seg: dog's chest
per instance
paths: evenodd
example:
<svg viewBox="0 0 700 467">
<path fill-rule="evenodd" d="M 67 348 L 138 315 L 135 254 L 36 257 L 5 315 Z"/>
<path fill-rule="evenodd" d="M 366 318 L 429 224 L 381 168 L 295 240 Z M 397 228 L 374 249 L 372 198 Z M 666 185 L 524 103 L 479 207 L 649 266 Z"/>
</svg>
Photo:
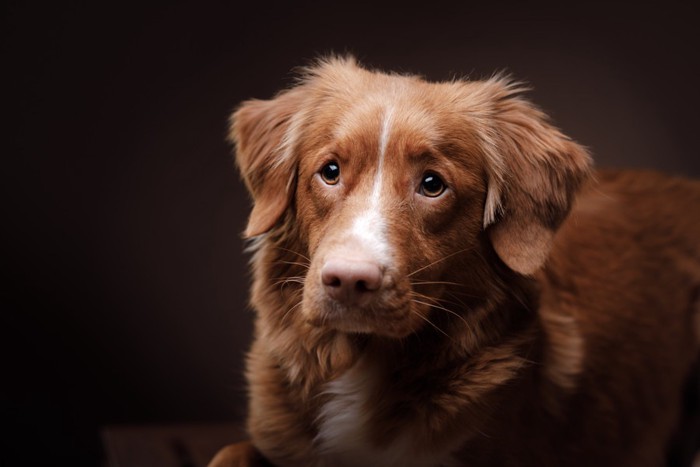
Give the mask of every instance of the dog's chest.
<svg viewBox="0 0 700 467">
<path fill-rule="evenodd" d="M 406 426 L 399 428 L 398 433 L 388 444 L 379 446 L 371 439 L 372 424 L 391 422 L 377 419 L 377 401 L 372 398 L 376 391 L 379 380 L 374 372 L 365 366 L 355 366 L 340 377 L 328 384 L 325 392 L 330 398 L 321 409 L 319 416 L 319 431 L 315 441 L 321 454 L 321 465 L 346 467 L 371 465 L 413 467 L 432 467 L 449 465 L 449 452 L 426 452 L 415 431 L 411 429 L 411 423 L 404 422 Z"/>
</svg>

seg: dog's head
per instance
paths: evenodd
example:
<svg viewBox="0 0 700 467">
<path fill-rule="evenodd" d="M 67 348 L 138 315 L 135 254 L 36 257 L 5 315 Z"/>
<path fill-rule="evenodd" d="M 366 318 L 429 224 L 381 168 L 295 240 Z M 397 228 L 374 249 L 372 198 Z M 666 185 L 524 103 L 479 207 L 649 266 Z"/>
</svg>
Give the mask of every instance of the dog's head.
<svg viewBox="0 0 700 467">
<path fill-rule="evenodd" d="M 429 310 L 442 307 L 442 293 L 454 283 L 473 294 L 487 293 L 494 253 L 514 272 L 529 276 L 545 263 L 554 232 L 567 214 L 576 190 L 589 171 L 590 160 L 586 151 L 550 125 L 544 114 L 520 96 L 521 88 L 506 79 L 430 83 L 413 76 L 400 76 L 367 71 L 350 59 L 330 59 L 306 70 L 298 85 L 269 100 L 246 101 L 232 117 L 231 136 L 237 147 L 237 162 L 255 202 L 245 235 L 252 238 L 293 223 L 309 264 L 303 280 L 303 302 L 296 313 L 307 323 L 345 332 L 370 333 L 396 337 L 405 336 L 430 323 Z"/>
</svg>

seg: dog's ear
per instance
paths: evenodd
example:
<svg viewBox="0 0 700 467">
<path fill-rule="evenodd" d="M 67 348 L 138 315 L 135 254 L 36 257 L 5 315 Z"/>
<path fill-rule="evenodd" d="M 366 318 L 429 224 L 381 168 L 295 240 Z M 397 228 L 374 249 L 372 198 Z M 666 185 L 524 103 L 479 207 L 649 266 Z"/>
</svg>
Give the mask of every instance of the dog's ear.
<svg viewBox="0 0 700 467">
<path fill-rule="evenodd" d="M 520 274 L 529 275 L 539 269 L 547 259 L 555 231 L 566 217 L 579 187 L 591 171 L 591 160 L 587 151 L 551 125 L 545 114 L 521 96 L 522 88 L 497 77 L 484 83 L 489 89 L 491 103 L 487 118 L 482 119 L 488 129 L 482 128 L 487 163 L 488 189 L 484 218 L 484 223 L 496 252 L 506 265 Z"/>
<path fill-rule="evenodd" d="M 284 92 L 270 100 L 250 100 L 243 103 L 231 117 L 229 138 L 236 146 L 236 160 L 243 179 L 253 198 L 254 205 L 244 234 L 247 239 L 270 230 L 280 218 L 289 205 L 294 190 L 297 162 L 294 152 L 300 123 L 298 116 L 305 96 L 303 85 Z"/>
</svg>

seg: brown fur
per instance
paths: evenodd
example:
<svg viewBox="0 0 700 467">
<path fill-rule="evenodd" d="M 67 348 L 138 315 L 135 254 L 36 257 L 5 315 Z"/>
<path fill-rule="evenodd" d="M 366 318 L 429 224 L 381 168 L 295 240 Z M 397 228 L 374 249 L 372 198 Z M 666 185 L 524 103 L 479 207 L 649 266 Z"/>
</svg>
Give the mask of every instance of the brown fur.
<svg viewBox="0 0 700 467">
<path fill-rule="evenodd" d="M 504 79 L 429 83 L 417 77 L 381 74 L 360 68 L 352 59 L 331 59 L 309 69 L 297 86 L 268 101 L 248 101 L 233 115 L 232 131 L 239 167 L 255 203 L 245 235 L 252 238 L 254 282 L 251 301 L 256 310 L 255 339 L 247 360 L 250 401 L 248 426 L 256 451 L 246 444 L 230 448 L 211 465 L 261 465 L 258 452 L 279 466 L 339 465 L 324 446 L 323 430 L 334 430 L 334 383 L 350 377 L 362 391 L 362 435 L 368 446 L 390 459 L 392 449 L 403 449 L 417 465 L 605 465 L 663 465 L 666 446 L 680 418 L 683 383 L 699 351 L 700 333 L 700 216 L 689 207 L 700 206 L 700 182 L 642 172 L 593 172 L 587 152 L 549 124 L 544 114 L 520 96 L 522 89 Z M 350 234 L 353 218 L 372 201 L 378 153 L 386 154 L 380 207 L 391 259 L 382 263 L 383 283 L 368 306 L 352 307 L 332 301 L 319 278 L 325 260 L 341 252 L 358 255 L 369 248 Z M 428 199 L 414 192 L 426 170 L 440 174 L 448 188 L 442 196 Z M 341 164 L 341 183 L 331 187 L 318 180 L 319 169 L 331 159 Z"/>
</svg>

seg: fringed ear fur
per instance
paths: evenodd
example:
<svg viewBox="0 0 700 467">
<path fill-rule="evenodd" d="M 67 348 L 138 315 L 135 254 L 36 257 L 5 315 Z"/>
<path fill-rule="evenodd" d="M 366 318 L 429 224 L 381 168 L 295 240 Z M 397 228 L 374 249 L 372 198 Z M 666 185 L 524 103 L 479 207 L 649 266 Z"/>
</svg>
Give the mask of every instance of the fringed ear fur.
<svg viewBox="0 0 700 467">
<path fill-rule="evenodd" d="M 244 102 L 231 118 L 229 139 L 236 145 L 236 160 L 243 179 L 253 198 L 254 205 L 244 235 L 247 239 L 269 231 L 276 224 L 287 208 L 293 195 L 297 162 L 294 154 L 299 124 L 295 118 L 300 110 L 304 96 L 304 91 L 301 86 L 282 93 L 272 100 L 251 100 Z"/>
<path fill-rule="evenodd" d="M 521 96 L 522 88 L 501 78 L 495 78 L 481 84 L 488 87 L 491 104 L 483 131 L 489 178 L 489 190 L 484 222 L 495 251 L 508 267 L 522 275 L 530 275 L 542 267 L 548 256 L 555 231 L 567 216 L 576 193 L 591 171 L 591 158 L 586 150 L 549 124 L 547 116 L 541 111 Z"/>
</svg>

